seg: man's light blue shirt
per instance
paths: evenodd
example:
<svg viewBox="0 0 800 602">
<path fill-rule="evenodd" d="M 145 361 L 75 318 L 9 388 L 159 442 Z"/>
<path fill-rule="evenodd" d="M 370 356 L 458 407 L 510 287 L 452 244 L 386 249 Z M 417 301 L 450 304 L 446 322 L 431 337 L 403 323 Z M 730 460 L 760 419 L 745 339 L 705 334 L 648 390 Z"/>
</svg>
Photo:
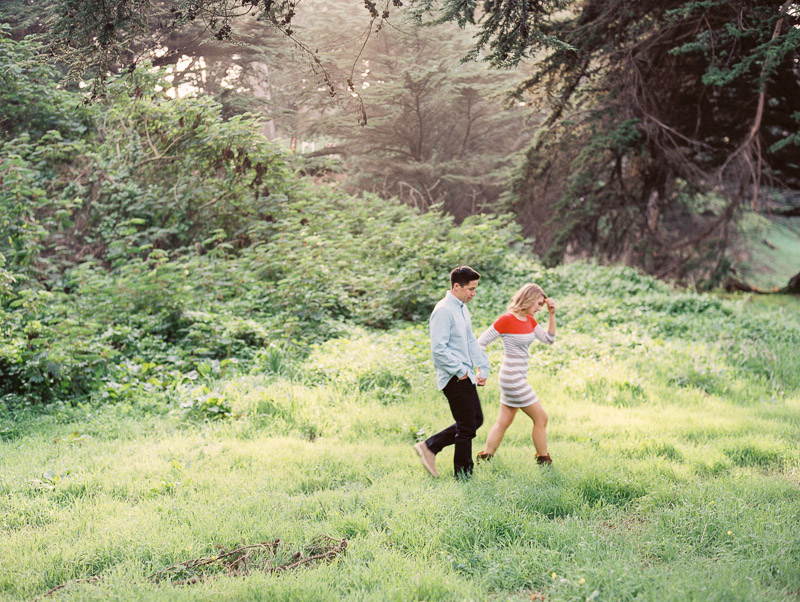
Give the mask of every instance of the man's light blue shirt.
<svg viewBox="0 0 800 602">
<path fill-rule="evenodd" d="M 465 304 L 448 291 L 445 297 L 437 303 L 430 317 L 430 334 L 432 355 L 438 383 L 438 387 L 441 391 L 453 376 L 461 377 L 466 373 L 473 384 L 476 384 L 476 376 L 472 368 L 478 368 L 483 379 L 489 375 L 490 366 L 488 356 L 479 346 L 472 329 L 470 313 Z"/>
</svg>

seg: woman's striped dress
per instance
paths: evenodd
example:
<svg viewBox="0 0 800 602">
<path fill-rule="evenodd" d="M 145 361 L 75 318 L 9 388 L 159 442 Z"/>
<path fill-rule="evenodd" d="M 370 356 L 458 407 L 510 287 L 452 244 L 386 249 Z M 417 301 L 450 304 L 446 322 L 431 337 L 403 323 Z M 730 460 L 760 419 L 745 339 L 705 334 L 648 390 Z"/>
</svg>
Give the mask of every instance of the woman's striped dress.
<svg viewBox="0 0 800 602">
<path fill-rule="evenodd" d="M 498 338 L 502 339 L 504 350 L 503 360 L 498 379 L 501 390 L 501 403 L 511 407 L 526 407 L 538 402 L 538 397 L 526 380 L 530 345 L 536 339 L 547 344 L 553 344 L 556 335 L 551 335 L 529 315 L 526 320 L 520 320 L 512 314 L 506 313 L 499 317 L 478 339 L 478 344 L 484 351 L 487 345 Z"/>
</svg>

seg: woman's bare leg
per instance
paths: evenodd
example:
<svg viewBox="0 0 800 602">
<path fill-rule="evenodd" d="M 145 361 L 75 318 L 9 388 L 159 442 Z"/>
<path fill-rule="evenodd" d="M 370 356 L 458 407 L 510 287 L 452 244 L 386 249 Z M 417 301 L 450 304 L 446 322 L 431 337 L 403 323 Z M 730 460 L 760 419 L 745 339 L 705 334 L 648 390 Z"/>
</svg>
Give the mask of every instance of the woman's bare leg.
<svg viewBox="0 0 800 602">
<path fill-rule="evenodd" d="M 513 408 L 500 403 L 500 412 L 496 422 L 491 428 L 488 435 L 486 445 L 484 449 L 484 453 L 491 455 L 495 453 L 501 442 L 507 429 L 512 423 L 518 408 Z"/>
<path fill-rule="evenodd" d="M 538 456 L 544 456 L 548 455 L 547 448 L 546 425 L 548 420 L 548 416 L 539 401 L 529 406 L 521 408 L 523 412 L 529 416 L 533 420 L 532 438 Z"/>
</svg>

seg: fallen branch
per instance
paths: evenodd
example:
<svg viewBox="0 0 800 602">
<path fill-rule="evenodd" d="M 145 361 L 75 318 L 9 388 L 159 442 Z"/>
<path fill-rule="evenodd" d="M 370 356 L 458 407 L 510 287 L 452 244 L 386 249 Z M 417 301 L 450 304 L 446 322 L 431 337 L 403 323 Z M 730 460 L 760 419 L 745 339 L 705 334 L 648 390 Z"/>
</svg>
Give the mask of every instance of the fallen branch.
<svg viewBox="0 0 800 602">
<path fill-rule="evenodd" d="M 304 158 L 312 158 L 316 157 L 340 154 L 341 155 L 347 155 L 347 147 L 343 146 L 336 146 L 334 147 L 326 147 L 319 150 L 314 151 L 307 153 L 301 153 L 300 156 Z"/>
<path fill-rule="evenodd" d="M 277 573 L 292 570 L 321 561 L 330 561 L 345 552 L 347 544 L 347 539 L 338 540 L 325 535 L 316 538 L 305 548 L 304 552 L 296 552 L 280 563 L 275 563 L 282 543 L 280 539 L 243 546 L 228 551 L 220 547 L 220 553 L 214 556 L 187 560 L 167 567 L 148 576 L 148 580 L 156 583 L 167 581 L 174 585 L 189 585 L 201 582 L 214 572 L 232 576 L 244 576 L 255 570 L 271 573 Z M 77 579 L 57 586 L 47 591 L 41 597 L 48 597 L 61 590 L 79 583 L 97 583 L 103 578 L 99 575 L 87 578 Z"/>
<path fill-rule="evenodd" d="M 729 292 L 748 292 L 760 294 L 771 294 L 778 293 L 779 289 L 776 287 L 767 290 L 755 287 L 743 281 L 733 277 L 728 277 L 723 283 L 724 289 Z"/>
<path fill-rule="evenodd" d="M 166 580 L 178 585 L 185 585 L 199 582 L 206 578 L 211 571 L 219 571 L 231 576 L 239 576 L 249 574 L 252 570 L 274 573 L 292 570 L 319 561 L 333 559 L 345 551 L 347 543 L 345 539 L 340 540 L 324 535 L 313 540 L 305 551 L 307 555 L 297 551 L 286 561 L 277 565 L 275 561 L 282 543 L 279 538 L 272 541 L 238 547 L 211 557 L 202 557 L 181 562 L 151 574 L 148 579 L 157 583 Z"/>
<path fill-rule="evenodd" d="M 775 287 L 768 289 L 763 289 L 751 285 L 734 277 L 729 277 L 723 282 L 723 286 L 726 291 L 733 292 L 749 292 L 759 294 L 787 294 L 800 295 L 800 272 L 790 279 L 787 285 L 783 288 Z"/>
<path fill-rule="evenodd" d="M 49 590 L 40 597 L 44 598 L 50 596 L 56 592 L 66 588 L 72 585 L 83 583 L 95 583 L 101 581 L 101 576 L 93 576 L 93 577 L 78 579 L 59 585 Z"/>
</svg>

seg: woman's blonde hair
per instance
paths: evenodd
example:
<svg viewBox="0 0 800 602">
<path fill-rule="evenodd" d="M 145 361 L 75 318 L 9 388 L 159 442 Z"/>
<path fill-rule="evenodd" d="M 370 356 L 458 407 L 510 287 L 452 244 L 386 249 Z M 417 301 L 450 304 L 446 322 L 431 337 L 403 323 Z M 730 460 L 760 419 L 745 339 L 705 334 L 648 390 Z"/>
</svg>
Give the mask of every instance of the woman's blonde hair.
<svg viewBox="0 0 800 602">
<path fill-rule="evenodd" d="M 530 308 L 539 297 L 548 298 L 542 289 L 538 284 L 529 283 L 522 286 L 513 296 L 508 306 L 507 310 L 512 313 L 517 313 L 522 312 Z"/>
</svg>

